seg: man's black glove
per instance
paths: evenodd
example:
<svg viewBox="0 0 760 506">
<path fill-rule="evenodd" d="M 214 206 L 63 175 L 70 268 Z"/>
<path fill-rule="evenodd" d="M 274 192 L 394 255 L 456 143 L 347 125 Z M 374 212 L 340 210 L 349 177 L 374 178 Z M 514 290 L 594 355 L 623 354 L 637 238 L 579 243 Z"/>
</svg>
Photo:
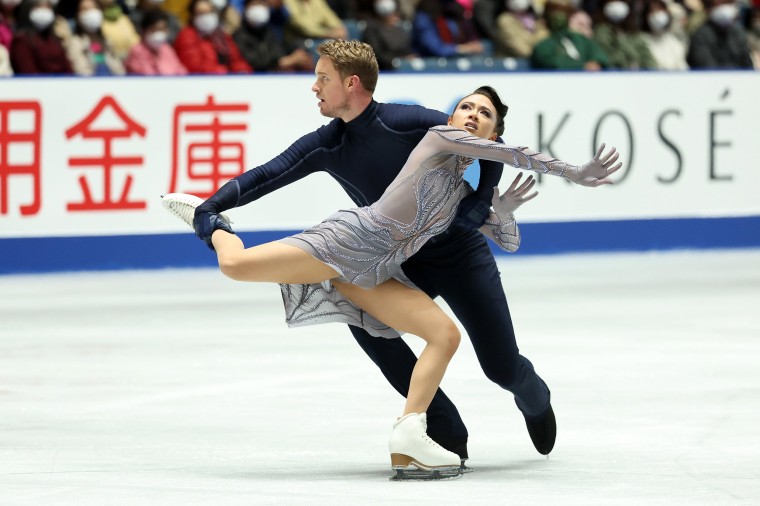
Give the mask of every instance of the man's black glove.
<svg viewBox="0 0 760 506">
<path fill-rule="evenodd" d="M 210 249 L 214 249 L 211 239 L 213 232 L 219 228 L 231 234 L 235 232 L 231 229 L 229 220 L 225 217 L 217 213 L 203 210 L 203 204 L 196 209 L 193 221 L 193 226 L 196 236 L 203 240 Z"/>
<path fill-rule="evenodd" d="M 462 199 L 459 205 L 457 213 L 452 225 L 458 226 L 469 229 L 478 229 L 483 225 L 490 212 L 491 201 L 482 199 L 478 193 L 473 193 Z"/>
</svg>

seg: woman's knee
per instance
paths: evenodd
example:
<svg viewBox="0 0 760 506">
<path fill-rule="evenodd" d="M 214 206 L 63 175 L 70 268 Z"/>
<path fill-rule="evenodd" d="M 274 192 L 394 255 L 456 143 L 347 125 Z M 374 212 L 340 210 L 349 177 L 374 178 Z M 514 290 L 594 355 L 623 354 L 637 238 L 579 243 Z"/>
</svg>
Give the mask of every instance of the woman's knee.
<svg viewBox="0 0 760 506">
<path fill-rule="evenodd" d="M 452 357 L 456 352 L 461 341 L 461 334 L 455 323 L 450 319 L 447 318 L 439 324 L 439 327 L 436 332 L 437 336 L 436 337 L 441 344 L 446 354 Z"/>
</svg>

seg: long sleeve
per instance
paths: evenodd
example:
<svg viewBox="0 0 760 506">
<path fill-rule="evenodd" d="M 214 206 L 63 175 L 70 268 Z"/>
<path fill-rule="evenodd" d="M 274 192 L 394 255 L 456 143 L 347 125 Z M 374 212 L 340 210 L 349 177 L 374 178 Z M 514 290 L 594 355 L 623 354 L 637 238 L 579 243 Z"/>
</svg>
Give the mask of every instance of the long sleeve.
<svg viewBox="0 0 760 506">
<path fill-rule="evenodd" d="M 516 168 L 530 170 L 534 172 L 568 178 L 578 171 L 578 167 L 524 147 L 507 145 L 474 136 L 463 130 L 448 126 L 432 127 L 426 137 L 431 139 L 426 149 L 436 151 L 440 153 L 449 153 L 472 158 L 477 158 L 497 161 Z"/>
<path fill-rule="evenodd" d="M 319 164 L 320 154 L 324 152 L 325 148 L 333 143 L 330 139 L 339 138 L 339 134 L 335 134 L 334 121 L 315 131 L 302 137 L 275 158 L 236 177 L 224 185 L 202 205 L 206 211 L 211 211 L 217 213 L 236 207 L 245 205 L 261 197 L 296 181 L 314 172 L 324 169 L 324 164 Z"/>
<path fill-rule="evenodd" d="M 514 215 L 510 213 L 506 216 L 502 216 L 492 211 L 487 218 L 483 226 L 479 227 L 479 231 L 491 239 L 503 250 L 509 252 L 514 252 L 519 248 L 521 237 Z"/>
</svg>

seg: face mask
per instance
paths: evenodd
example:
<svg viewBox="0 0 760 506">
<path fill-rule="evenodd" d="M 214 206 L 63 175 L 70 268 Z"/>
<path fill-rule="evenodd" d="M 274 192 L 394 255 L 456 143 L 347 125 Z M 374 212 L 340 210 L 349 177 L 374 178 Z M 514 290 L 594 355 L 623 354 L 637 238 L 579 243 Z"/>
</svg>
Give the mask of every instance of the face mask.
<svg viewBox="0 0 760 506">
<path fill-rule="evenodd" d="M 52 9 L 46 8 L 35 8 L 30 11 L 29 16 L 30 21 L 35 28 L 39 31 L 45 30 L 47 28 L 53 23 L 55 16 Z"/>
<path fill-rule="evenodd" d="M 652 30 L 656 32 L 660 32 L 663 31 L 670 21 L 670 17 L 667 12 L 663 11 L 655 11 L 649 15 L 648 20 L 649 25 Z"/>
<path fill-rule="evenodd" d="M 103 15 L 101 11 L 97 9 L 88 9 L 88 10 L 81 12 L 78 17 L 78 21 L 81 26 L 85 31 L 89 32 L 93 32 L 97 31 L 100 27 L 103 19 Z"/>
<path fill-rule="evenodd" d="M 568 17 L 566 13 L 560 12 L 554 12 L 547 15 L 547 26 L 552 32 L 556 32 L 566 30 L 568 27 Z"/>
<path fill-rule="evenodd" d="M 531 4 L 531 0 L 507 0 L 506 5 L 509 10 L 516 12 L 522 12 L 526 11 L 530 8 Z"/>
<path fill-rule="evenodd" d="M 737 7 L 733 4 L 724 4 L 716 7 L 710 11 L 710 19 L 717 25 L 726 27 L 731 25 L 736 19 L 738 12 Z"/>
<path fill-rule="evenodd" d="M 396 11 L 396 6 L 394 0 L 379 0 L 374 3 L 374 8 L 376 13 L 380 16 L 388 16 Z"/>
<path fill-rule="evenodd" d="M 219 22 L 218 15 L 215 13 L 206 13 L 200 15 L 196 17 L 194 21 L 194 25 L 197 30 L 203 34 L 209 34 L 215 30 L 218 26 Z"/>
<path fill-rule="evenodd" d="M 249 24 L 254 27 L 259 27 L 267 24 L 270 18 L 270 12 L 268 7 L 264 5 L 260 4 L 256 4 L 251 6 L 246 9 L 245 13 L 245 17 Z"/>
<path fill-rule="evenodd" d="M 218 10 L 221 10 L 226 6 L 227 2 L 226 0 L 211 0 L 212 5 Z"/>
<path fill-rule="evenodd" d="M 619 22 L 625 19 L 628 15 L 630 11 L 628 4 L 622 1 L 616 1 L 618 0 L 607 3 L 604 7 L 603 10 L 604 15 L 611 21 L 615 23 Z"/>
<path fill-rule="evenodd" d="M 168 41 L 168 33 L 164 31 L 156 31 L 149 34 L 145 39 L 145 43 L 152 49 L 156 50 Z"/>
</svg>

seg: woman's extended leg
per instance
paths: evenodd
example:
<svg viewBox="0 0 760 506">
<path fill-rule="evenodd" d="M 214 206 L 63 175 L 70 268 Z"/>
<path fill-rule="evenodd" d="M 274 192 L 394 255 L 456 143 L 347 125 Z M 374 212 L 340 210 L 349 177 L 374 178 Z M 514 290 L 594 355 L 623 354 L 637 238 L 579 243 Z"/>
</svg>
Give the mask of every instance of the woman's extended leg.
<svg viewBox="0 0 760 506">
<path fill-rule="evenodd" d="M 226 276 L 239 281 L 247 281 L 285 283 L 318 283 L 339 276 L 335 270 L 299 248 L 277 242 L 272 242 L 246 249 L 240 237 L 217 229 L 212 235 L 212 242 L 217 254 L 220 269 Z"/>
<path fill-rule="evenodd" d="M 426 412 L 444 375 L 446 369 L 460 342 L 460 333 L 456 325 L 431 298 L 421 291 L 413 289 L 394 279 L 390 279 L 373 289 L 367 290 L 354 285 L 333 281 L 334 286 L 341 294 L 385 324 L 400 331 L 416 335 L 425 340 L 427 344 L 420 356 L 413 370 L 406 403 L 403 414 Z"/>
</svg>

